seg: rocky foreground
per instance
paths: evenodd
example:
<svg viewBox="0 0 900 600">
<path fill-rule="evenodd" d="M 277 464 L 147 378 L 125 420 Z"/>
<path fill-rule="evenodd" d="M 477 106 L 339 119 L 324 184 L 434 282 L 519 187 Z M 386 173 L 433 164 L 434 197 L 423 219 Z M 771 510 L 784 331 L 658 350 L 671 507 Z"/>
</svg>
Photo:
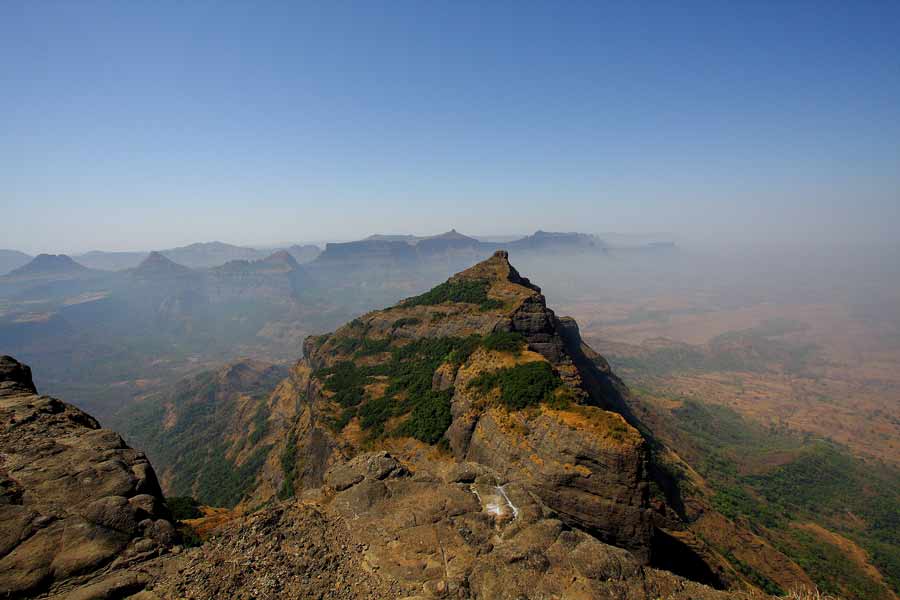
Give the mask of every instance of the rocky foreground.
<svg viewBox="0 0 900 600">
<path fill-rule="evenodd" d="M 126 573 L 130 565 L 167 553 L 177 538 L 155 474 L 144 454 L 128 447 L 117 433 L 100 427 L 95 419 L 71 405 L 37 393 L 29 368 L 6 356 L 0 357 L 0 597 L 28 597 L 80 587 L 106 572 L 123 575 L 124 587 L 140 589 L 145 581 L 136 573 Z"/>
</svg>

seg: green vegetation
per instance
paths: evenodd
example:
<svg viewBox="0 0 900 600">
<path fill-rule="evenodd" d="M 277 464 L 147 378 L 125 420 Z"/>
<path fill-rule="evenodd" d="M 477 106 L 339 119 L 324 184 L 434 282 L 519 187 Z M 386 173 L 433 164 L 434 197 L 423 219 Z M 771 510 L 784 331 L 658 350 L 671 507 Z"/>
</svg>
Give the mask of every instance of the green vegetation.
<svg viewBox="0 0 900 600">
<path fill-rule="evenodd" d="M 252 486 L 269 450 L 263 443 L 269 419 L 267 399 L 287 371 L 274 369 L 262 373 L 250 383 L 235 384 L 228 378 L 220 378 L 216 372 L 205 372 L 180 381 L 171 392 L 154 396 L 131 406 L 121 422 L 125 437 L 134 446 L 144 448 L 157 470 L 171 468 L 173 474 L 166 490 L 173 496 L 194 496 L 204 505 L 230 507 L 239 502 L 244 492 Z M 250 396 L 257 403 L 249 423 L 236 420 L 235 410 L 237 399 L 244 394 Z M 225 454 L 234 455 L 239 449 L 251 454 L 241 466 L 235 465 Z M 227 445 L 234 427 L 247 427 L 235 446 Z M 171 421 L 172 409 L 176 418 Z"/>
<path fill-rule="evenodd" d="M 356 356 L 365 356 L 379 354 L 388 350 L 391 343 L 391 338 L 382 338 L 378 339 L 368 338 L 362 338 L 356 352 Z"/>
<path fill-rule="evenodd" d="M 280 462 L 282 471 L 284 478 L 282 485 L 278 493 L 278 498 L 283 500 L 295 496 L 294 481 L 296 476 L 297 462 L 297 439 L 295 430 L 291 430 L 285 447 L 280 457 Z"/>
<path fill-rule="evenodd" d="M 324 380 L 325 388 L 334 393 L 334 398 L 344 409 L 330 424 L 337 431 L 342 430 L 354 416 L 360 416 L 360 425 L 372 438 L 387 434 L 408 435 L 430 444 L 438 442 L 450 423 L 450 402 L 453 390 L 436 391 L 432 389 L 434 373 L 444 363 L 458 369 L 479 346 L 495 351 L 520 353 L 525 346 L 525 338 L 519 333 L 498 332 L 483 336 L 424 338 L 390 349 L 390 359 L 380 365 L 361 367 L 349 359 L 317 372 L 316 376 Z M 388 386 L 383 397 L 365 400 L 365 387 L 375 377 L 383 377 Z M 395 431 L 385 432 L 385 425 L 392 417 L 409 416 Z M 365 347 L 366 339 L 362 338 L 352 347 L 357 348 Z"/>
<path fill-rule="evenodd" d="M 851 456 L 846 450 L 832 442 L 775 428 L 767 428 L 748 421 L 729 408 L 684 399 L 682 406 L 671 411 L 676 431 L 675 446 L 714 488 L 715 494 L 712 501 L 715 508 L 730 518 L 745 517 L 765 528 L 762 532 L 782 551 L 803 567 L 823 591 L 845 597 L 878 598 L 877 585 L 852 561 L 847 559 L 836 546 L 791 523 L 814 522 L 853 541 L 866 550 L 871 560 L 894 590 L 900 589 L 900 472 L 885 464 L 867 463 Z"/>
<path fill-rule="evenodd" d="M 482 341 L 482 346 L 488 350 L 495 351 L 510 352 L 516 354 L 520 354 L 525 347 L 526 343 L 525 337 L 521 333 L 515 332 L 493 332 L 484 337 Z"/>
<path fill-rule="evenodd" d="M 450 423 L 450 401 L 453 390 L 437 391 L 431 390 L 435 370 L 446 362 L 457 368 L 466 361 L 482 340 L 477 335 L 465 338 L 448 337 L 420 339 L 394 350 L 390 361 L 379 367 L 379 372 L 388 377 L 388 386 L 384 398 L 376 402 L 372 408 L 367 410 L 363 427 L 370 426 L 376 436 L 388 418 L 409 413 L 409 417 L 394 433 L 398 435 L 408 435 L 427 443 L 432 444 L 440 440 Z"/>
<path fill-rule="evenodd" d="M 220 443 L 213 446 L 210 450 L 210 454 L 204 469 L 198 477 L 198 495 L 206 505 L 232 507 L 240 502 L 247 490 L 251 488 L 257 474 L 272 446 L 262 446 L 256 449 L 241 466 L 236 466 L 226 458 L 224 449 Z"/>
<path fill-rule="evenodd" d="M 392 325 L 392 329 L 396 329 L 401 328 L 405 326 L 411 326 L 420 324 L 422 322 L 421 319 L 414 317 L 403 317 L 396 320 Z"/>
<path fill-rule="evenodd" d="M 269 409 L 267 405 L 263 403 L 259 407 L 253 418 L 253 430 L 249 437 L 249 441 L 250 445 L 256 445 L 264 436 L 267 430 L 269 414 Z"/>
<path fill-rule="evenodd" d="M 775 596 L 783 596 L 785 591 L 773 581 L 736 557 L 730 552 L 726 552 L 725 556 L 732 565 L 755 585 L 768 594 Z"/>
<path fill-rule="evenodd" d="M 469 384 L 470 388 L 486 393 L 495 388 L 500 387 L 500 402 L 509 409 L 516 410 L 550 400 L 553 392 L 562 382 L 549 363 L 542 361 L 534 361 L 481 374 Z"/>
<path fill-rule="evenodd" d="M 396 433 L 400 435 L 407 435 L 429 444 L 434 444 L 440 441 L 451 422 L 451 401 L 452 393 L 448 391 L 430 391 L 419 399 L 408 420 L 399 427 Z"/>
<path fill-rule="evenodd" d="M 806 572 L 816 574 L 814 578 L 818 587 L 822 592 L 839 597 L 851 596 L 857 598 L 883 598 L 884 591 L 877 585 L 836 547 L 827 543 L 809 531 L 794 528 L 788 541 L 778 548 L 793 558 Z"/>
<path fill-rule="evenodd" d="M 200 547 L 203 542 L 193 528 L 186 524 L 182 523 L 177 523 L 176 528 L 180 541 L 181 545 L 186 548 Z"/>
<path fill-rule="evenodd" d="M 375 437 L 382 435 L 384 431 L 384 426 L 388 419 L 394 415 L 395 399 L 389 396 L 379 398 L 370 400 L 360 408 L 358 412 L 360 419 L 360 424 L 363 429 L 370 431 L 371 435 Z"/>
<path fill-rule="evenodd" d="M 490 284 L 487 280 L 458 279 L 448 281 L 437 286 L 425 293 L 402 302 L 401 306 L 407 307 L 423 305 L 436 305 L 446 302 L 467 303 L 476 304 L 483 310 L 489 310 L 503 307 L 502 302 L 488 298 L 487 294 Z"/>
<path fill-rule="evenodd" d="M 179 521 L 188 519 L 192 519 L 201 517 L 202 513 L 199 509 L 200 504 L 197 500 L 189 496 L 176 496 L 174 497 L 167 497 L 165 501 L 174 519 Z"/>
<path fill-rule="evenodd" d="M 357 406 L 364 398 L 364 388 L 368 378 L 367 369 L 359 368 L 351 361 L 342 361 L 329 368 L 323 369 L 317 372 L 317 376 L 324 380 L 324 388 L 334 393 L 333 399 L 345 408 Z"/>
</svg>

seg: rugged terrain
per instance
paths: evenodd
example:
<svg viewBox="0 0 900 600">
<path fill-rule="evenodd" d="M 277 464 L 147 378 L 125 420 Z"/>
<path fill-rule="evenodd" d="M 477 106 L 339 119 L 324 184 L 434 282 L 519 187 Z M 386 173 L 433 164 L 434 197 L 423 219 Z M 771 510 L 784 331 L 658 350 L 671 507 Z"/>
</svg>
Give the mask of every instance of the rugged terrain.
<svg viewBox="0 0 900 600">
<path fill-rule="evenodd" d="M 479 493 L 501 512 L 513 496 L 528 498 L 565 528 L 584 533 L 598 541 L 627 549 L 637 564 L 654 565 L 715 586 L 747 589 L 773 582 L 786 591 L 812 585 L 801 568 L 755 534 L 747 524 L 734 523 L 715 510 L 704 481 L 630 412 L 630 394 L 602 358 L 581 341 L 575 322 L 549 311 L 539 288 L 517 273 L 502 251 L 424 294 L 405 300 L 388 309 L 368 313 L 330 334 L 306 339 L 306 357 L 262 401 L 250 386 L 235 390 L 240 398 L 227 427 L 213 434 L 209 419 L 195 420 L 200 438 L 222 440 L 220 472 L 209 472 L 213 453 L 189 459 L 208 482 L 199 498 L 206 503 L 217 497 L 216 475 L 224 488 L 241 490 L 231 501 L 241 514 L 328 484 L 328 470 L 368 451 L 387 451 L 414 477 L 454 484 L 484 483 L 488 488 Z M 157 447 L 178 446 L 176 428 L 189 427 L 190 407 L 208 402 L 208 391 L 188 387 L 180 398 L 151 402 L 141 418 L 131 412 L 131 440 L 152 440 Z M 728 531 L 729 544 L 709 544 L 704 538 L 712 531 Z M 380 502 L 386 493 L 378 484 L 364 492 L 372 502 Z M 464 463 L 468 474 L 461 480 L 447 480 L 447 473 Z M 240 371 L 259 373 L 261 368 L 238 363 Z M 228 369 L 208 381 L 222 382 Z"/>
<path fill-rule="evenodd" d="M 0 597 L 24 597 L 89 585 L 108 573 L 124 588 L 138 589 L 146 579 L 128 567 L 168 551 L 177 537 L 152 467 L 142 453 L 129 448 L 115 432 L 101 428 L 91 416 L 59 400 L 37 394 L 29 368 L 4 355 L 0 359 L 0 537 Z"/>
<path fill-rule="evenodd" d="M 144 459 L 82 412 L 56 401 L 55 413 L 72 414 L 86 432 L 100 431 L 109 444 L 90 447 L 106 456 L 119 448 L 108 480 L 117 482 L 117 468 L 143 474 L 104 497 L 86 499 L 92 508 L 67 517 L 102 523 L 118 543 L 114 551 L 128 558 L 132 545 L 144 552 L 134 566 L 103 557 L 69 571 L 54 572 L 20 588 L 32 594 L 72 589 L 73 598 L 122 596 L 140 591 L 140 598 L 294 597 L 621 598 L 693 598 L 742 597 L 758 593 L 755 581 L 697 535 L 691 526 L 698 514 L 717 515 L 698 498 L 688 504 L 668 478 L 666 468 L 679 458 L 661 445 L 629 410 L 629 393 L 603 359 L 581 341 L 576 324 L 549 311 L 539 288 L 517 273 L 502 251 L 426 293 L 356 319 L 333 333 L 306 339 L 306 356 L 285 377 L 263 364 L 240 363 L 168 400 L 151 402 L 150 420 L 161 419 L 157 449 L 178 440 L 176 433 L 196 425 L 193 455 L 183 439 L 172 447 L 187 460 L 171 473 L 199 465 L 199 474 L 184 485 L 193 493 L 204 478 L 213 490 L 237 481 L 235 510 L 202 546 L 177 554 L 168 551 L 175 539 L 153 472 Z M 7 358 L 3 409 L 41 405 L 24 367 Z M 730 528 L 748 544 L 766 546 L 749 531 L 719 515 L 720 526 Z M 9 489 L 16 490 L 27 468 L 9 469 Z M 26 418 L 36 437 L 54 425 Z M 772 548 L 758 554 L 794 567 Z M 14 455 L 16 438 L 5 438 L 4 456 Z M 151 517 L 135 512 L 146 494 Z M 107 491 L 105 470 L 91 478 Z M 793 583 L 800 587 L 808 581 L 797 567 Z M 15 566 L 18 549 L 0 559 Z M 30 495 L 11 493 L 12 505 Z M 27 448 L 45 448 L 33 439 Z M 152 537 L 158 528 L 170 535 Z"/>
<path fill-rule="evenodd" d="M 532 484 L 507 481 L 501 472 L 476 462 L 449 460 L 442 452 L 408 443 L 404 463 L 385 452 L 363 452 L 348 460 L 335 461 L 322 475 L 321 485 L 304 491 L 300 496 L 224 522 L 203 545 L 183 552 L 151 467 L 142 454 L 127 447 L 115 433 L 100 428 L 92 417 L 62 402 L 36 393 L 29 368 L 7 356 L 0 361 L 0 413 L 6 426 L 1 435 L 3 546 L 0 550 L 0 593 L 10 597 L 50 597 L 68 600 L 212 598 L 659 598 L 746 598 L 751 594 L 718 592 L 706 586 L 646 566 L 639 556 L 605 543 L 577 527 L 571 527 L 532 490 Z"/>
</svg>

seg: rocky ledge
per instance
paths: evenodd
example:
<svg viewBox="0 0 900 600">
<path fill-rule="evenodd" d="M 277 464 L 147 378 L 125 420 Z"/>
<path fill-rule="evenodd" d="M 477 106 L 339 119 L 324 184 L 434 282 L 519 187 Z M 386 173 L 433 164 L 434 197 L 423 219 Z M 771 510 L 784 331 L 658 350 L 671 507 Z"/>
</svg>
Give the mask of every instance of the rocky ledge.
<svg viewBox="0 0 900 600">
<path fill-rule="evenodd" d="M 116 575 L 116 589 L 138 589 L 143 585 L 141 575 L 126 570 L 143 560 L 160 555 L 173 544 L 176 535 L 154 471 L 143 454 L 128 447 L 117 433 L 100 427 L 95 419 L 78 409 L 54 398 L 38 395 L 28 367 L 4 355 L 0 359 L 0 543 L 0 597 L 24 597 L 63 592 L 89 584 L 99 576 Z"/>
<path fill-rule="evenodd" d="M 717 600 L 751 598 L 744 592 L 722 592 L 646 566 L 625 550 L 608 545 L 582 531 L 568 526 L 522 484 L 499 485 L 503 475 L 478 463 L 420 460 L 413 472 L 384 451 L 361 454 L 326 471 L 324 487 L 307 491 L 302 499 L 278 504 L 225 526 L 205 545 L 174 558 L 173 563 L 142 599 L 265 598 L 275 600 L 294 598 L 343 599 L 394 598 L 412 600 L 431 598 L 501 600 L 538 599 L 673 599 Z"/>
</svg>

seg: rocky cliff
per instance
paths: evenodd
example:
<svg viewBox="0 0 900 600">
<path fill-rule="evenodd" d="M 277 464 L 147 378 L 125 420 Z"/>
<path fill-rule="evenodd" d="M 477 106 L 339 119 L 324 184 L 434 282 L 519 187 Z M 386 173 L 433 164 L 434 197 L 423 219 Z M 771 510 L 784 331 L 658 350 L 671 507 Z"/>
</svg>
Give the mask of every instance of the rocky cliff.
<svg viewBox="0 0 900 600">
<path fill-rule="evenodd" d="M 654 457 L 659 451 L 652 436 L 628 410 L 627 391 L 603 359 L 582 342 L 575 321 L 555 316 L 538 288 L 510 265 L 507 253 L 499 250 L 490 258 L 458 274 L 423 295 L 407 299 L 388 309 L 368 313 L 328 335 L 309 337 L 305 344 L 305 358 L 297 364 L 285 386 L 296 394 L 296 416 L 292 426 L 270 452 L 256 485 L 241 505 L 258 506 L 276 497 L 286 498 L 326 484 L 329 469 L 373 448 L 388 451 L 412 474 L 420 473 L 425 455 L 437 465 L 477 464 L 497 487 L 519 490 L 566 528 L 586 534 L 596 541 L 628 550 L 637 564 L 658 565 L 718 587 L 750 587 L 748 581 L 688 528 L 677 492 Z M 669 497 L 651 490 L 669 487 Z"/>
<path fill-rule="evenodd" d="M 96 589 L 139 589 L 146 578 L 128 568 L 168 551 L 177 537 L 154 472 L 144 455 L 128 447 L 115 432 L 102 428 L 91 416 L 59 400 L 37 394 L 29 368 L 4 355 L 0 359 L 0 540 L 0 597 L 20 597 L 67 590 L 93 583 L 96 578 L 112 577 L 116 582 Z"/>
</svg>

